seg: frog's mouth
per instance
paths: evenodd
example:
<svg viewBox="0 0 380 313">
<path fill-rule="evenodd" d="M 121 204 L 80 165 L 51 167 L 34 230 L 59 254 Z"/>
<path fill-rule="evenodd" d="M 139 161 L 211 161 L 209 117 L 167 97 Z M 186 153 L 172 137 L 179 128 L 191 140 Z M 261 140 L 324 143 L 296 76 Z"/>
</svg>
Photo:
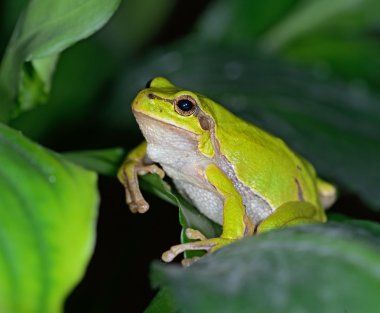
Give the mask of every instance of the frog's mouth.
<svg viewBox="0 0 380 313">
<path fill-rule="evenodd" d="M 168 146 L 185 149 L 191 146 L 193 148 L 195 144 L 199 141 L 199 135 L 187 130 L 174 125 L 162 120 L 158 120 L 150 116 L 138 111 L 134 110 L 133 109 L 133 113 L 139 126 L 139 127 L 148 143 L 157 144 Z"/>
</svg>

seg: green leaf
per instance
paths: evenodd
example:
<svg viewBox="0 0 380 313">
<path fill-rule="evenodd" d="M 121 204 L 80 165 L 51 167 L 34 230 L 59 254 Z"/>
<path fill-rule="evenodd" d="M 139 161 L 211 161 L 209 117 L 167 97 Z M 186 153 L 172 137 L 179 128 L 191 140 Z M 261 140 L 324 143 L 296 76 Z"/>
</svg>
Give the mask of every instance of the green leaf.
<svg viewBox="0 0 380 313">
<path fill-rule="evenodd" d="M 380 240 L 376 233 L 356 226 L 333 223 L 325 225 L 312 225 L 290 228 L 244 239 L 203 258 L 188 268 L 183 268 L 176 265 L 171 266 L 155 263 L 152 270 L 154 283 L 169 289 L 182 311 L 187 313 L 198 312 L 219 313 L 228 312 L 273 312 L 302 312 L 315 313 L 324 312 L 328 313 L 345 312 L 371 312 L 380 305 L 378 294 L 380 286 Z"/>
<path fill-rule="evenodd" d="M 91 170 L 104 175 L 112 176 L 116 176 L 118 170 L 123 160 L 124 154 L 124 150 L 121 148 L 108 148 L 110 149 L 97 150 L 75 151 L 62 154 L 69 160 L 80 165 L 89 170 Z"/>
<path fill-rule="evenodd" d="M 376 210 L 380 210 L 380 194 L 377 189 L 380 184 L 380 143 L 380 115 L 379 98 L 372 92 L 357 86 L 318 76 L 282 62 L 278 59 L 260 54 L 254 51 L 233 46 L 223 48 L 198 45 L 193 39 L 188 45 L 184 44 L 156 52 L 137 63 L 134 69 L 129 67 L 121 85 L 116 88 L 123 93 L 115 95 L 118 101 L 107 107 L 107 116 L 113 115 L 112 124 L 122 125 L 131 116 L 130 109 L 124 104 L 129 102 L 151 77 L 159 75 L 166 76 L 179 86 L 202 93 L 227 107 L 233 112 L 284 139 L 294 149 L 313 163 L 320 175 L 329 178 L 350 191 L 358 194 Z"/>
<path fill-rule="evenodd" d="M 31 0 L 21 15 L 15 29 L 2 61 L 0 69 L 0 97 L 2 101 L 0 108 L 0 120 L 6 120 L 45 101 L 49 92 L 52 74 L 60 52 L 72 45 L 76 42 L 89 36 L 105 24 L 116 9 L 121 0 L 91 0 L 87 1 L 75 0 L 58 1 L 38 0 Z"/>
<path fill-rule="evenodd" d="M 238 1 L 219 0 L 212 3 L 201 18 L 196 32 L 200 37 L 218 41 L 240 43 L 245 44 L 249 42 L 255 42 L 270 50 L 278 50 L 298 39 L 309 38 L 310 34 L 318 32 L 333 33 L 345 37 L 361 35 L 367 30 L 373 30 L 379 27 L 378 16 L 380 5 L 377 0 L 354 0 L 350 1 L 338 0 L 332 2 L 328 0 L 312 0 L 308 1 L 290 0 L 280 1 L 270 0 L 265 2 L 261 1 L 237 0 Z"/>
<path fill-rule="evenodd" d="M 145 313 L 174 313 L 179 312 L 178 307 L 174 301 L 174 300 L 168 289 L 164 288 L 162 288 L 154 298 L 144 312 Z"/>
<path fill-rule="evenodd" d="M 362 85 L 367 88 L 373 86 L 376 90 L 380 76 L 380 72 L 376 69 L 380 67 L 380 61 L 379 57 L 380 51 L 380 45 L 378 41 L 367 38 L 337 38 L 336 36 L 325 34 L 317 34 L 319 35 L 302 38 L 285 49 L 283 53 L 286 58 L 294 63 L 312 66 L 315 72 L 323 76 L 338 76 L 352 83 Z"/>
<path fill-rule="evenodd" d="M 98 36 L 97 37 L 85 40 L 65 51 L 59 61 L 59 65 L 54 75 L 54 87 L 49 95 L 48 104 L 35 110 L 31 110 L 19 115 L 10 121 L 8 125 L 21 130 L 30 137 L 39 141 L 43 141 L 58 129 L 65 129 L 75 127 L 75 125 L 85 125 L 84 121 L 89 119 L 84 115 L 89 112 L 96 112 L 96 105 L 93 99 L 97 99 L 104 82 L 108 80 L 115 65 L 115 60 L 112 56 L 111 52 L 97 42 Z M 72 82 L 74 76 L 76 82 L 86 82 L 80 84 Z M 98 130 L 102 127 L 99 125 Z"/>
<path fill-rule="evenodd" d="M 62 157 L 30 141 L 18 132 L 0 124 L 0 283 L 0 311 L 4 313 L 45 313 L 62 312 L 64 300 L 83 275 L 94 248 L 96 219 L 98 202 L 96 175 L 81 168 L 67 161 Z"/>
</svg>

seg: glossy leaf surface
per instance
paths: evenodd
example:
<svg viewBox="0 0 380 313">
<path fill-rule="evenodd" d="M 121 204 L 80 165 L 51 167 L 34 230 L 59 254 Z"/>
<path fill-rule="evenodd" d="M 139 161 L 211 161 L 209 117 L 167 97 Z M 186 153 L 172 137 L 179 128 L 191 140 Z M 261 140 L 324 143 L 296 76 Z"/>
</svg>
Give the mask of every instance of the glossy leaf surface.
<svg viewBox="0 0 380 313">
<path fill-rule="evenodd" d="M 51 80 L 60 52 L 80 40 L 89 36 L 105 24 L 116 9 L 120 0 L 92 0 L 88 1 L 74 0 L 61 1 L 31 0 L 20 17 L 1 63 L 0 72 L 0 97 L 2 101 L 0 108 L 0 120 L 5 120 L 46 101 L 50 88 Z"/>
<path fill-rule="evenodd" d="M 164 265 L 156 263 L 153 268 L 153 280 L 161 286 L 168 287 L 184 313 L 206 312 L 210 313 L 237 312 L 255 312 L 259 313 L 270 312 L 306 312 L 311 313 L 328 312 L 371 312 L 380 305 L 378 294 L 380 286 L 380 241 L 378 236 L 378 228 L 364 227 L 334 223 L 286 229 L 244 239 L 202 259 L 188 268 L 184 268 L 177 265 Z"/>
<path fill-rule="evenodd" d="M 52 313 L 61 312 L 63 303 L 69 293 L 82 277 L 94 247 L 98 199 L 96 179 L 96 175 L 69 162 L 59 155 L 47 150 L 25 138 L 20 133 L 0 124 L 0 293 L 0 311 L 4 313 Z"/>
</svg>

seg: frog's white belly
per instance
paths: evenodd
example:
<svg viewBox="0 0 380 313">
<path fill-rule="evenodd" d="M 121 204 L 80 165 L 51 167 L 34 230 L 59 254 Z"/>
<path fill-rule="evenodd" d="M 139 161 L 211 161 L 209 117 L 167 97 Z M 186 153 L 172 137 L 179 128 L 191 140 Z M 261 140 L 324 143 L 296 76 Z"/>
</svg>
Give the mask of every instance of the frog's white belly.
<svg viewBox="0 0 380 313">
<path fill-rule="evenodd" d="M 207 180 L 204 174 L 207 165 L 213 162 L 228 176 L 241 196 L 248 215 L 253 223 L 256 224 L 266 218 L 273 212 L 273 208 L 265 200 L 239 181 L 235 175 L 232 166 L 223 158 L 215 158 L 211 160 L 198 153 L 196 149 L 176 149 L 174 150 L 170 147 L 163 148 L 162 146 L 148 145 L 148 156 L 154 161 L 160 164 L 168 176 L 172 178 L 179 192 L 185 197 L 206 216 L 215 222 L 221 225 L 223 224 L 223 199 L 213 186 Z"/>
</svg>

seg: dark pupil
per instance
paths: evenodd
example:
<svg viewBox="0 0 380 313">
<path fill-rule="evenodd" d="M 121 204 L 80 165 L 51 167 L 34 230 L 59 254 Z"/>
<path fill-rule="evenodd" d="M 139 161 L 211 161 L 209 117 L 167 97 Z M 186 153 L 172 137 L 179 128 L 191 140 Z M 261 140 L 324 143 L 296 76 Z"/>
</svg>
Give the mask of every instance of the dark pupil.
<svg viewBox="0 0 380 313">
<path fill-rule="evenodd" d="M 193 104 L 190 100 L 182 99 L 184 100 L 179 100 L 177 104 L 177 105 L 181 110 L 186 112 L 191 110 L 193 108 Z"/>
</svg>

